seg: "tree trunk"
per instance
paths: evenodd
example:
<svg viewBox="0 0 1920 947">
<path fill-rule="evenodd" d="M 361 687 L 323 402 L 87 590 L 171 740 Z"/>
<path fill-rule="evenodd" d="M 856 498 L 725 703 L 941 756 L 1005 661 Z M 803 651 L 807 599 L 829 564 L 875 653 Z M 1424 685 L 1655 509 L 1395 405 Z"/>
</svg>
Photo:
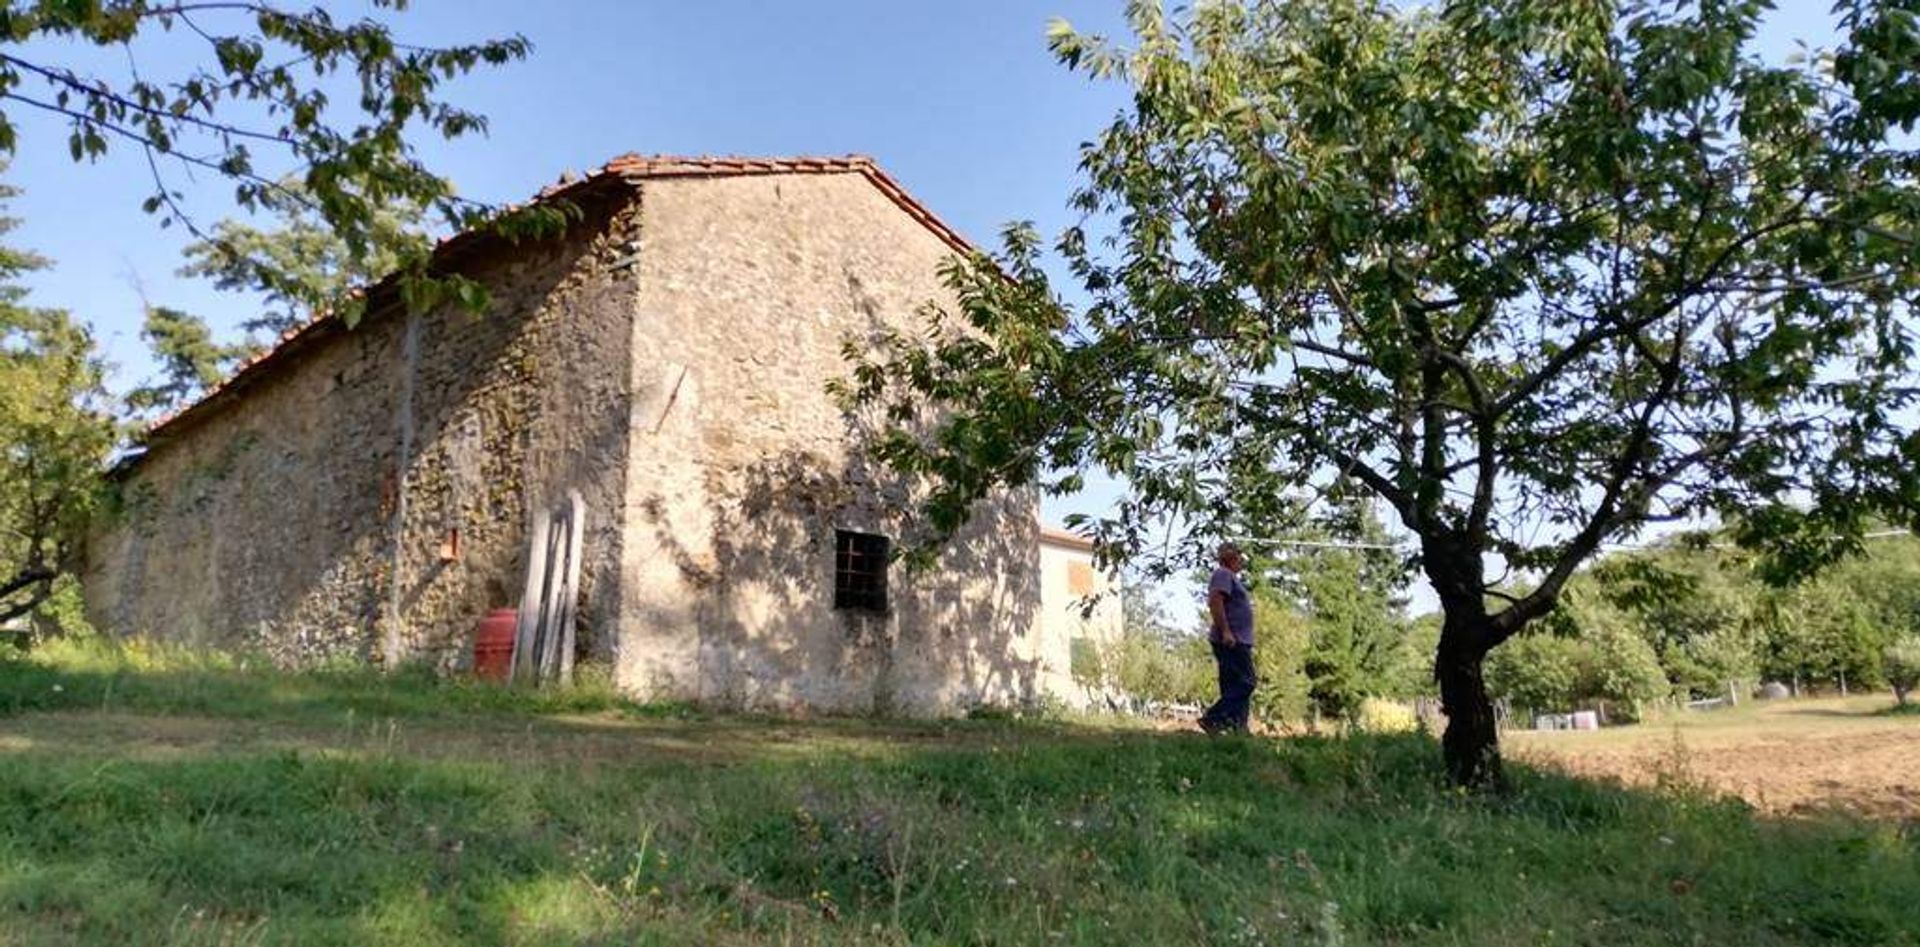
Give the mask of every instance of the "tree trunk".
<svg viewBox="0 0 1920 947">
<path fill-rule="evenodd" d="M 41 603 L 51 596 L 54 578 L 59 574 L 51 568 L 35 563 L 31 563 L 21 567 L 13 577 L 0 586 L 0 622 L 10 621 L 34 610 Z M 24 599 L 9 603 L 3 600 L 24 590 L 27 594 Z"/>
<path fill-rule="evenodd" d="M 1483 666 L 1491 635 L 1484 609 L 1477 603 L 1443 603 L 1445 619 L 1435 665 L 1435 676 L 1448 722 L 1442 738 L 1443 757 L 1452 784 L 1474 791 L 1503 791 L 1506 787 L 1498 746 L 1497 718 L 1484 683 Z"/>
</svg>

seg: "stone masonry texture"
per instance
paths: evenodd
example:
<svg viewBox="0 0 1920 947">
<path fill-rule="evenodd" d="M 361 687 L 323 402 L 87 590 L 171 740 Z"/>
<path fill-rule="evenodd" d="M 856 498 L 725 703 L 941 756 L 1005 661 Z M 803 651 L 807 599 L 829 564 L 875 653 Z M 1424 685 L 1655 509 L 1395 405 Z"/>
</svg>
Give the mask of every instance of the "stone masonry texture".
<svg viewBox="0 0 1920 947">
<path fill-rule="evenodd" d="M 459 269 L 490 289 L 489 311 L 374 309 L 355 329 L 330 328 L 159 433 L 147 453 L 120 476 L 118 513 L 90 539 L 84 580 L 91 617 L 113 632 L 259 652 L 288 667 L 333 661 L 428 662 L 450 670 L 466 662 L 474 623 L 490 608 L 518 604 L 531 517 L 580 489 L 589 507 L 578 627 L 583 659 L 610 665 L 618 685 L 637 696 L 739 708 L 929 714 L 1038 699 L 1052 678 L 1040 615 L 1034 497 L 1019 491 L 988 500 L 930 571 L 889 570 L 890 606 L 879 613 L 833 607 L 836 528 L 912 539 L 911 488 L 864 459 L 861 428 L 825 393 L 828 380 L 846 373 L 842 344 L 918 320 L 923 305 L 946 297 L 937 269 L 955 249 L 859 170 L 640 177 L 581 199 L 582 218 L 563 239 L 485 248 L 462 257 Z"/>
</svg>

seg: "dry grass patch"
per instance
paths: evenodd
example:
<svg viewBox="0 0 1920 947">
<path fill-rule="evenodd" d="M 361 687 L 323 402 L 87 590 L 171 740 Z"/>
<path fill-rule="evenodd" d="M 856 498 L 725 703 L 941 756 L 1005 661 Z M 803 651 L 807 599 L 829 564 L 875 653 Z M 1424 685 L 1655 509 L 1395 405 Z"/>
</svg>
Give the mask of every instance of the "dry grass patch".
<svg viewBox="0 0 1920 947">
<path fill-rule="evenodd" d="M 1716 791 L 1735 795 L 1766 812 L 1806 814 L 1835 809 L 1876 818 L 1920 820 L 1920 716 L 1885 714 L 1890 698 L 1870 696 L 1748 704 L 1738 709 L 1677 715 L 1659 722 L 1592 732 L 1511 733 L 1506 743 L 1515 756 L 1582 775 L 1615 778 L 1634 786 L 1678 777 L 1696 781 Z"/>
</svg>

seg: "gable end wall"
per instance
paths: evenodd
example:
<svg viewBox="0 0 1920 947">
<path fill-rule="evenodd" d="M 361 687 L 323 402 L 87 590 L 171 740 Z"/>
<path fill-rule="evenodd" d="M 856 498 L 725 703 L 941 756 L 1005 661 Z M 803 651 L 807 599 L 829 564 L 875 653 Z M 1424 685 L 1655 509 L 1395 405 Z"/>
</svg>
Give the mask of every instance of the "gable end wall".
<svg viewBox="0 0 1920 947">
<path fill-rule="evenodd" d="M 910 497 L 902 484 L 864 458 L 850 424 L 824 390 L 828 380 L 848 373 L 841 346 L 885 326 L 917 326 L 922 305 L 948 296 L 937 273 L 953 250 L 859 173 L 657 179 L 643 184 L 639 300 L 634 339 L 632 436 L 618 680 L 640 694 L 748 708 L 930 713 L 1035 699 L 1041 674 L 1033 633 L 1038 597 L 1034 497 L 1023 491 L 989 502 L 931 572 L 912 576 L 896 564 L 891 571 L 892 607 L 884 615 L 833 608 L 835 528 L 905 536 Z"/>
</svg>

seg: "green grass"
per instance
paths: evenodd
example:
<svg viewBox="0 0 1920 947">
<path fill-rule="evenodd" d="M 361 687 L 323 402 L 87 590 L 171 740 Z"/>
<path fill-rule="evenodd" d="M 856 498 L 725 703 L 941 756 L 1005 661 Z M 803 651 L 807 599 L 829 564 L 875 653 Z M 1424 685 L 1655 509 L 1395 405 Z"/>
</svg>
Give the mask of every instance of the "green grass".
<svg viewBox="0 0 1920 947">
<path fill-rule="evenodd" d="M 445 679 L 424 666 L 409 666 L 389 674 L 361 665 L 294 673 L 276 672 L 260 659 L 136 642 L 122 647 L 88 639 L 47 643 L 30 657 L 10 650 L 0 651 L 0 715 L 46 710 L 110 708 L 170 715 L 203 714 L 235 719 L 327 719 L 346 712 L 377 716 L 430 717 L 607 712 L 659 716 L 691 713 L 685 706 L 640 705 L 619 697 L 600 668 L 585 668 L 580 684 L 565 690 L 508 689 L 464 679 Z"/>
<path fill-rule="evenodd" d="M 1841 820 L 1774 822 L 1688 791 L 1638 792 L 1520 769 L 1510 798 L 1465 798 L 1439 788 L 1436 747 L 1420 736 L 1218 740 L 1113 727 L 1008 721 L 898 723 L 720 718 L 628 705 L 602 687 L 556 697 L 361 673 L 281 675 L 220 661 L 68 649 L 61 656 L 0 663 L 0 944 L 327 944 L 930 943 L 1111 944 L 1920 944 L 1920 857 L 1912 827 Z"/>
</svg>

